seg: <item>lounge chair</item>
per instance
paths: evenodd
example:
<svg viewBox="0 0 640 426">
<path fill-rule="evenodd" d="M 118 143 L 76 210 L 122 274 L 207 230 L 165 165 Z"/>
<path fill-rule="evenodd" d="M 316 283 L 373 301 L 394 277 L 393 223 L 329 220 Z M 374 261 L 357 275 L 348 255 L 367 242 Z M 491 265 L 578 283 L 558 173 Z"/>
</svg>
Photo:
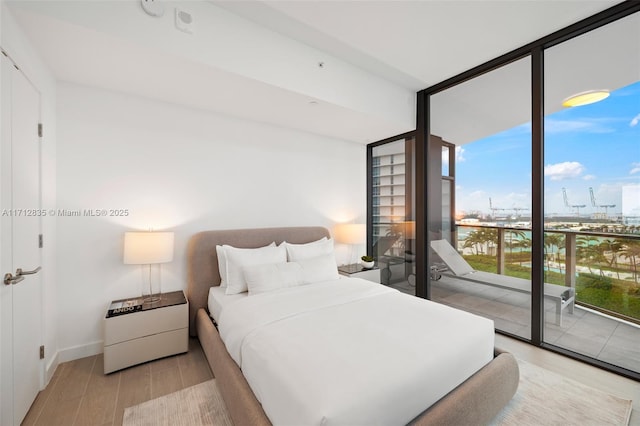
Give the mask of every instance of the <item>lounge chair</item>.
<svg viewBox="0 0 640 426">
<path fill-rule="evenodd" d="M 448 269 L 439 268 L 437 272 L 442 275 L 501 288 L 529 294 L 531 293 L 531 283 L 529 280 L 498 274 L 474 270 L 448 241 L 444 240 L 435 240 L 431 242 L 431 247 L 441 259 Z M 544 297 L 554 302 L 556 306 L 556 324 L 562 327 L 562 313 L 564 309 L 568 307 L 568 312 L 573 313 L 575 298 L 575 292 L 574 288 L 548 283 L 544 283 Z"/>
</svg>

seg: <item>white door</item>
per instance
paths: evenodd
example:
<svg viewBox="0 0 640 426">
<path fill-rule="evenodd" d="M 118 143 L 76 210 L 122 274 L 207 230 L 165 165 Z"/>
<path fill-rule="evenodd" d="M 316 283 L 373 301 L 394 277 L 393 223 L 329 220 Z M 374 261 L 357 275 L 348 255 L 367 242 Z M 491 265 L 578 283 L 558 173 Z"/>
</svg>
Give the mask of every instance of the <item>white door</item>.
<svg viewBox="0 0 640 426">
<path fill-rule="evenodd" d="M 40 358 L 40 347 L 42 340 L 42 302 L 41 273 L 37 273 L 41 264 L 41 253 L 39 247 L 39 237 L 41 225 L 40 180 L 40 140 L 38 129 L 40 113 L 40 96 L 38 92 L 22 73 L 6 57 L 2 56 L 3 99 L 2 117 L 2 260 L 3 274 L 2 309 L 2 398 L 3 424 L 7 420 L 16 425 L 20 424 L 38 393 L 43 380 L 43 363 Z M 7 273 L 11 274 L 14 279 L 5 279 Z M 8 396 L 4 391 L 9 389 L 13 390 Z"/>
</svg>

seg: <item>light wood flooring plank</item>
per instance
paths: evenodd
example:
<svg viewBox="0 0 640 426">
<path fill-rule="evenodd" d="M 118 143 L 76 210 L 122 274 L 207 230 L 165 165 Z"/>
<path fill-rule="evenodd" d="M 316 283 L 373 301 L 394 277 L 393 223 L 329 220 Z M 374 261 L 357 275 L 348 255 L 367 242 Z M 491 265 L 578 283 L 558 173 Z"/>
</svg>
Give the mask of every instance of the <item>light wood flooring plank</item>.
<svg viewBox="0 0 640 426">
<path fill-rule="evenodd" d="M 181 378 L 180 372 L 177 366 L 177 361 L 176 364 L 176 368 L 168 369 L 164 369 L 158 372 L 153 373 L 151 377 L 151 398 L 153 399 L 179 390 L 184 388 Z"/>
<path fill-rule="evenodd" d="M 83 396 L 86 390 L 91 373 L 96 360 L 96 356 L 91 356 L 66 363 L 54 383 L 42 409 L 35 422 L 35 425 L 73 425 Z"/>
<path fill-rule="evenodd" d="M 64 399 L 54 402 L 49 399 L 46 404 L 42 412 L 36 422 L 36 426 L 66 426 L 73 425 L 81 402 L 82 396 Z"/>
<path fill-rule="evenodd" d="M 149 363 L 151 369 L 151 373 L 154 374 L 161 372 L 165 370 L 174 369 L 178 369 L 178 365 L 177 356 L 171 356 L 162 358 Z"/>
<path fill-rule="evenodd" d="M 125 369 L 120 372 L 120 384 L 118 392 L 116 410 L 114 417 L 114 425 L 121 425 L 125 408 L 144 402 L 151 399 L 151 372 L 150 363 L 147 363 Z"/>
<path fill-rule="evenodd" d="M 48 399 L 51 395 L 62 372 L 67 364 L 61 364 L 54 373 L 49 383 L 45 389 L 39 392 L 36 398 L 22 423 L 22 426 L 30 426 L 35 425 L 46 404 Z"/>
<path fill-rule="evenodd" d="M 149 400 L 205 381 L 213 377 L 199 342 L 195 337 L 189 340 L 189 352 L 139 365 L 106 375 L 103 373 L 104 359 L 102 354 L 60 364 L 47 387 L 39 393 L 23 423 L 25 426 L 42 425 L 121 425 L 124 409 Z"/>
<path fill-rule="evenodd" d="M 113 423 L 116 409 L 118 390 L 120 383 L 121 374 L 118 372 L 107 375 L 103 373 L 104 369 L 103 356 L 101 353 L 97 358 L 87 388 L 76 417 L 75 424 L 80 426 L 89 425 L 101 425 Z"/>
<path fill-rule="evenodd" d="M 188 353 L 178 356 L 178 362 L 184 387 L 189 387 L 203 382 L 212 379 L 213 375 L 205 356 L 199 344 L 190 344 L 190 349 Z"/>
<path fill-rule="evenodd" d="M 69 399 L 75 399 L 83 396 L 86 390 L 97 356 L 92 356 L 68 362 L 66 367 L 62 372 L 58 380 L 53 393 L 49 399 L 52 402 L 60 402 Z"/>
</svg>

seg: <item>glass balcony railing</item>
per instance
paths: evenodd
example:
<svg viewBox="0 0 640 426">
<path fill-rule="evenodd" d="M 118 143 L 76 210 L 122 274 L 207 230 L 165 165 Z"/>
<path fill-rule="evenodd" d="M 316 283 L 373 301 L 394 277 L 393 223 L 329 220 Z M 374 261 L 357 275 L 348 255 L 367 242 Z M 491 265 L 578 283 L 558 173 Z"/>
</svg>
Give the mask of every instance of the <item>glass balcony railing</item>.
<svg viewBox="0 0 640 426">
<path fill-rule="evenodd" d="M 562 285 L 575 289 L 576 304 L 631 323 L 640 324 L 640 229 L 634 226 L 583 227 L 579 230 L 559 229 L 545 229 L 544 246 L 544 282 Z M 454 246 L 474 269 L 527 279 L 531 279 L 531 229 L 520 227 L 457 224 L 457 239 Z"/>
</svg>

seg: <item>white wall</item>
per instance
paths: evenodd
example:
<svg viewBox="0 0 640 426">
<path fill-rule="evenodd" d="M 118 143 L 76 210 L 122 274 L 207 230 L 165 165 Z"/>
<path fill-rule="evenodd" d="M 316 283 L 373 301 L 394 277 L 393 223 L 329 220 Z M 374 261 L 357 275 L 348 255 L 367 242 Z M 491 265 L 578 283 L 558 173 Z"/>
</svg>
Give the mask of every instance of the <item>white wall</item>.
<svg viewBox="0 0 640 426">
<path fill-rule="evenodd" d="M 55 208 L 56 198 L 55 168 L 56 164 L 56 86 L 54 78 L 35 51 L 7 8 L 4 2 L 0 2 L 0 45 L 39 91 L 41 96 L 41 119 L 45 129 L 41 152 L 42 168 L 42 208 Z M 46 386 L 57 365 L 57 312 L 55 270 L 55 258 L 56 218 L 43 218 L 42 229 L 45 240 L 45 245 L 42 251 L 42 268 L 43 308 L 42 342 L 45 346 L 45 373 L 41 384 Z M 10 349 L 6 336 L 0 336 L 0 353 Z M 4 233 L 0 237 L 2 250 L 12 250 Z M 9 170 L 3 169 L 0 165 L 0 176 L 5 183 L 10 177 Z M 1 264 L 0 269 L 3 274 L 10 271 L 11 265 Z M 6 373 L 6 360 L 0 359 L 2 363 L 1 375 Z M 0 423 L 5 423 L 7 413 L 3 412 L 0 415 Z M 4 99 L 6 88 L 2 87 L 0 91 Z M 1 143 L 9 143 L 4 138 Z M 6 296 L 7 292 L 2 292 L 2 297 Z M 9 113 L 3 109 L 2 114 Z M 6 302 L 4 299 L 0 305 Z M 8 229 L 3 228 L 2 232 Z"/>
<path fill-rule="evenodd" d="M 175 260 L 162 268 L 163 291 L 185 288 L 185 250 L 188 238 L 200 230 L 256 227 L 320 225 L 330 228 L 338 222 L 353 221 L 364 222 L 366 210 L 366 149 L 362 145 L 234 118 L 104 90 L 62 83 L 58 87 L 58 209 L 128 209 L 127 217 L 58 217 L 59 343 L 62 361 L 102 351 L 102 318 L 109 300 L 140 295 L 141 281 L 139 267 L 122 263 L 123 233 L 128 230 L 174 230 L 176 235 Z M 339 261 L 345 261 L 348 253 L 345 247 L 339 247 Z"/>
</svg>

